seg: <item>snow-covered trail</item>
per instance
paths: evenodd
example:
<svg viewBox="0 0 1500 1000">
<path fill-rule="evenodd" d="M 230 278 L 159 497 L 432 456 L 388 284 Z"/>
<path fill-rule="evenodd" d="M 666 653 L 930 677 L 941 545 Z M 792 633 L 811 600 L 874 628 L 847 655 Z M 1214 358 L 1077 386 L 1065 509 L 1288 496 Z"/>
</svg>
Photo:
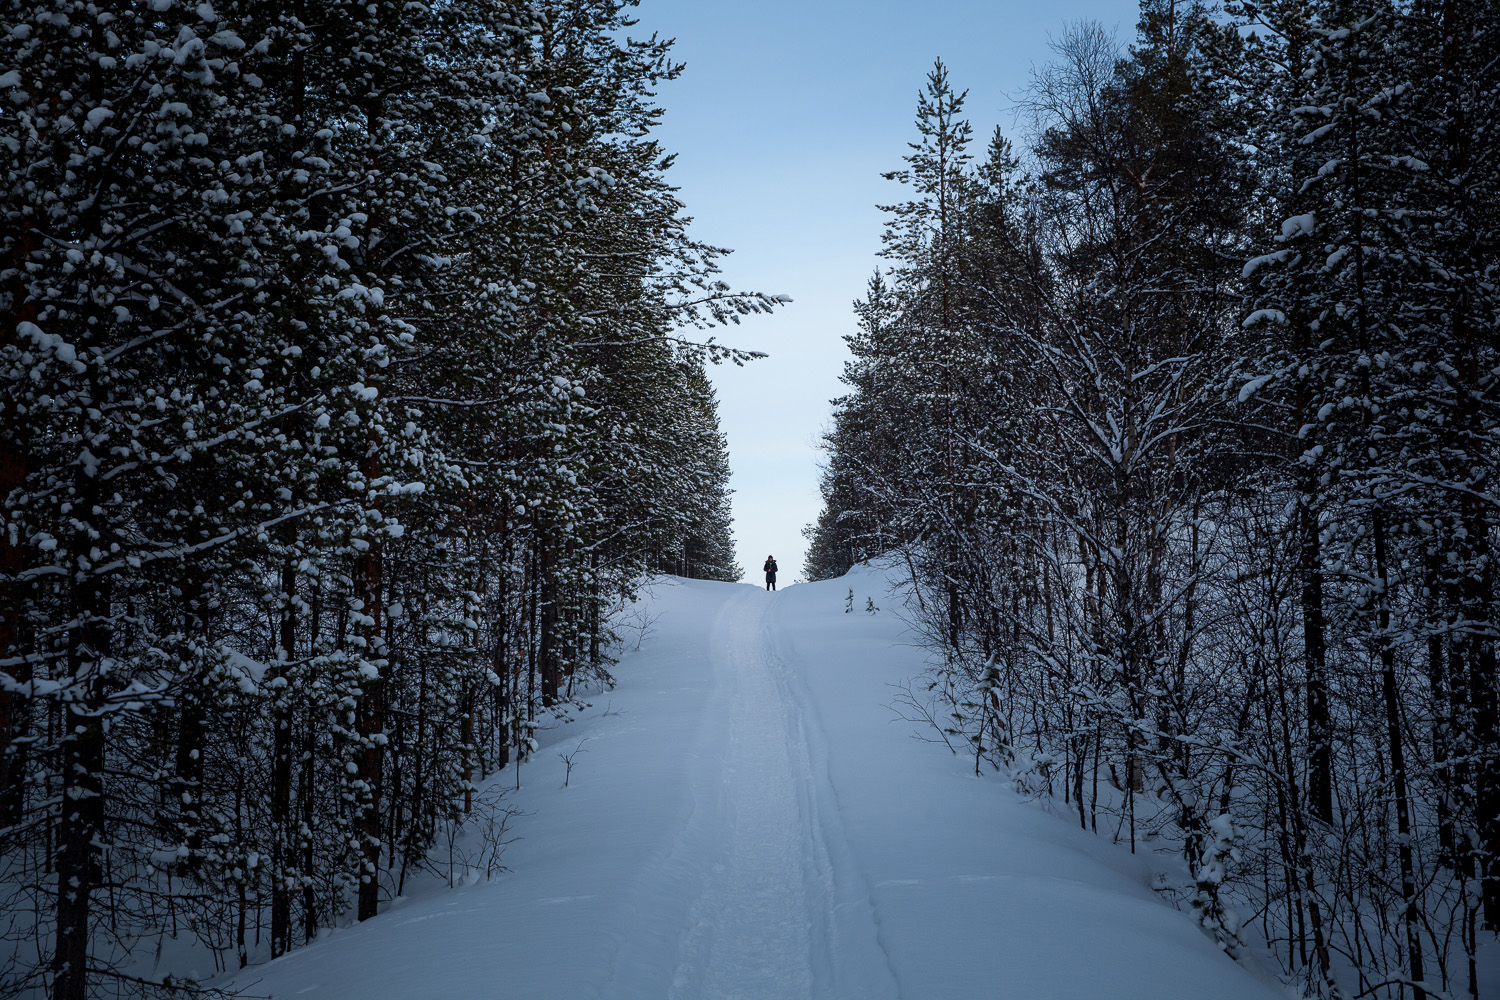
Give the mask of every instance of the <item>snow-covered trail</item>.
<svg viewBox="0 0 1500 1000">
<path fill-rule="evenodd" d="M 846 994 L 841 991 L 844 941 L 862 936 L 875 949 L 874 919 L 852 924 L 834 907 L 836 872 L 825 821 L 817 806 L 831 796 L 825 773 L 816 772 L 802 705 L 796 700 L 785 663 L 774 654 L 769 613 L 776 596 L 740 587 L 727 599 L 715 620 L 706 659 L 716 690 L 694 753 L 693 813 L 674 837 L 671 853 L 641 880 L 640 898 L 649 900 L 656 912 L 641 914 L 622 950 L 623 963 L 601 995 L 612 998 L 667 997 L 796 998 L 869 995 L 867 988 Z M 644 891 L 670 873 L 692 880 L 695 893 L 684 914 L 675 912 L 685 899 Z M 652 947 L 666 927 L 683 928 L 665 952 L 654 956 Z M 847 868 L 847 849 L 840 837 L 833 842 Z M 896 996 L 893 979 L 882 995 Z"/>
<path fill-rule="evenodd" d="M 887 603 L 884 576 L 865 568 L 842 580 L 792 587 L 776 595 L 745 586 L 674 581 L 657 589 L 654 628 L 615 670 L 619 685 L 572 724 L 548 732 L 510 801 L 527 812 L 505 859 L 512 872 L 468 887 L 420 886 L 377 918 L 232 979 L 251 996 L 564 1000 L 812 1000 L 818 998 L 933 1000 L 982 997 L 1270 1000 L 1281 994 L 1224 957 L 1205 937 L 1149 890 L 1149 865 L 1011 795 L 1000 782 L 974 779 L 971 764 L 911 740 L 912 726 L 891 720 L 892 684 L 917 674 L 922 663 L 893 614 L 844 614 L 846 591 Z M 566 790 L 561 753 L 573 753 L 574 768 Z M 514 784 L 513 769 L 495 779 Z"/>
<path fill-rule="evenodd" d="M 799 791 L 813 789 L 814 778 L 797 711 L 763 634 L 764 617 L 743 596 L 727 606 L 715 631 L 712 658 L 722 679 L 733 686 L 722 781 L 725 792 L 722 827 L 723 858 L 706 881 L 706 891 L 695 907 L 695 927 L 703 929 L 706 948 L 680 964 L 672 995 L 687 998 L 706 994 L 727 997 L 783 996 L 800 1000 L 825 991 L 831 982 L 820 961 L 828 954 L 831 868 L 818 828 L 799 805 Z"/>
</svg>

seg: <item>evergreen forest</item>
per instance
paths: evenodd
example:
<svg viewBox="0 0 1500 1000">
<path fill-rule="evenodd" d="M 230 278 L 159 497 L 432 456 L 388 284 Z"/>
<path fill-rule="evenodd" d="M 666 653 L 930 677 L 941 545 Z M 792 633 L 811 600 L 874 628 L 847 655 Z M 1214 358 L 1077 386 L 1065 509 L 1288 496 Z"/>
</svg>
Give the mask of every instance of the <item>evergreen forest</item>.
<svg viewBox="0 0 1500 1000">
<path fill-rule="evenodd" d="M 1477 952 L 1500 926 L 1500 743 L 1497 739 L 1497 545 L 1500 541 L 1500 6 L 1481 0 L 1233 0 L 1219 10 L 1177 0 L 1144 0 L 1134 37 L 1123 40 L 1088 22 L 1061 31 L 1021 99 L 1019 138 L 975 139 L 961 90 L 939 61 L 918 96 L 915 138 L 889 178 L 900 192 L 884 210 L 883 263 L 859 303 L 841 397 L 825 439 L 824 510 L 809 534 L 808 578 L 826 579 L 883 552 L 900 562 L 933 669 L 902 695 L 903 710 L 980 771 L 995 767 L 1083 827 L 1134 849 L 1176 853 L 1193 877 L 1180 903 L 1232 955 L 1253 939 L 1270 947 L 1284 979 L 1312 997 L 1445 998 L 1478 995 Z"/>
<path fill-rule="evenodd" d="M 681 72 L 664 39 L 632 37 L 628 2 L 235 0 L 98 3 L 81 0 L 7 0 L 0 26 L 0 864 L 0 996 L 94 997 L 161 994 L 194 984 L 143 975 L 162 939 L 186 943 L 201 976 L 286 953 L 326 928 L 371 917 L 420 870 L 451 876 L 455 833 L 480 826 L 490 847 L 476 863 L 496 871 L 508 813 L 482 779 L 533 752 L 535 731 L 609 683 L 615 636 L 608 618 L 652 572 L 734 581 L 726 446 L 704 365 L 752 357 L 718 345 L 712 330 L 780 303 L 732 290 L 716 276 L 723 250 L 692 240 L 657 141 L 655 88 Z"/>
<path fill-rule="evenodd" d="M 789 301 L 727 283 L 723 249 L 696 237 L 660 135 L 660 89 L 683 74 L 670 39 L 640 29 L 630 0 L 0 0 L 0 832 L 0 1000 L 241 995 L 229 977 L 377 917 L 418 885 L 461 886 L 499 874 L 526 818 L 507 796 L 543 757 L 576 764 L 546 740 L 595 709 L 653 625 L 645 595 L 662 576 L 737 582 L 728 447 L 709 370 L 762 356 L 719 337 Z M 1191 916 L 1213 961 L 1260 970 L 1306 1000 L 1478 1000 L 1500 927 L 1500 5 L 1490 0 L 1143 0 L 1129 38 L 1087 21 L 1061 25 L 1018 95 L 1013 127 L 976 136 L 963 87 L 940 59 L 918 86 L 914 136 L 891 155 L 878 265 L 849 319 L 842 392 L 822 439 L 821 514 L 807 529 L 806 580 L 893 573 L 903 590 L 839 625 L 903 614 L 928 668 L 891 694 L 904 718 L 983 796 L 1002 785 L 1066 819 L 1071 837 L 1154 860 L 1159 895 Z M 727 927 L 768 871 L 836 931 L 811 883 L 856 869 L 820 825 L 836 787 L 790 650 L 835 633 L 824 618 L 771 618 L 798 598 L 737 588 L 709 618 L 745 641 L 739 658 L 680 654 L 683 683 L 739 683 L 735 720 L 773 733 L 730 769 L 725 788 L 756 761 L 786 764 L 777 794 L 731 800 L 785 806 L 774 845 L 715 887 Z M 733 860 L 733 807 L 695 813 L 703 842 Z"/>
</svg>

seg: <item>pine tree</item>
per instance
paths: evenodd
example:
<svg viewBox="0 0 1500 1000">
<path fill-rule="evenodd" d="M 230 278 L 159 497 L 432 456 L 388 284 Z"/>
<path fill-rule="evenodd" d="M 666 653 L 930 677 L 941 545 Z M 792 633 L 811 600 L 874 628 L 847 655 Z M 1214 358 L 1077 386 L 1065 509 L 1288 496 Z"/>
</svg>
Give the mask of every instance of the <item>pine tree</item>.
<svg viewBox="0 0 1500 1000">
<path fill-rule="evenodd" d="M 945 734 L 962 734 L 1025 789 L 1060 795 L 1084 825 L 1134 842 L 1138 826 L 1176 842 L 1197 882 L 1189 889 L 1204 926 L 1228 952 L 1242 950 L 1232 907 L 1253 905 L 1271 931 L 1286 979 L 1319 996 L 1477 990 L 1476 956 L 1490 895 L 1494 738 L 1489 478 L 1495 447 L 1487 377 L 1496 313 L 1486 281 L 1494 248 L 1481 236 L 1493 215 L 1493 64 L 1477 54 L 1495 29 L 1489 11 L 1462 4 L 1402 6 L 1332 0 L 1238 5 L 1233 28 L 1184 2 L 1144 3 L 1134 45 L 1123 56 L 1104 32 L 1086 26 L 1067 35 L 1031 90 L 1036 178 L 1023 182 L 1003 141 L 951 189 L 966 191 L 950 258 L 920 240 L 864 301 L 827 444 L 823 513 L 810 531 L 808 576 L 841 573 L 865 544 L 906 556 L 918 624 L 936 655 L 928 689 L 945 707 Z M 928 393 L 924 364 L 943 353 L 922 335 L 947 330 L 965 363 L 950 412 L 908 424 L 896 403 L 903 381 Z M 938 445 L 951 422 L 963 459 L 947 493 Z M 954 325 L 925 325 L 947 287 Z M 943 559 L 942 538 L 960 539 L 965 562 Z"/>
<path fill-rule="evenodd" d="M 680 72 L 663 40 L 622 41 L 628 4 L 329 4 L 163 3 L 97 17 L 78 3 L 41 11 L 18 5 L 1 40 L 6 226 L 0 234 L 0 496 L 0 801 L 7 899 L 52 897 L 52 914 L 11 930 L 41 962 L 9 972 L 5 986 L 76 998 L 131 981 L 131 942 L 175 925 L 242 966 L 258 956 L 252 934 L 266 907 L 272 957 L 341 919 L 373 917 L 448 829 L 485 818 L 480 779 L 528 749 L 539 715 L 583 685 L 607 683 L 608 602 L 640 578 L 657 537 L 688 539 L 695 564 L 732 576 L 724 447 L 701 361 L 750 356 L 677 331 L 734 322 L 780 300 L 732 291 L 715 277 L 720 250 L 691 241 L 651 132 L 655 84 Z M 661 381 L 652 402 L 608 392 L 610 369 L 649 371 Z M 664 489 L 616 502 L 649 467 Z"/>
</svg>

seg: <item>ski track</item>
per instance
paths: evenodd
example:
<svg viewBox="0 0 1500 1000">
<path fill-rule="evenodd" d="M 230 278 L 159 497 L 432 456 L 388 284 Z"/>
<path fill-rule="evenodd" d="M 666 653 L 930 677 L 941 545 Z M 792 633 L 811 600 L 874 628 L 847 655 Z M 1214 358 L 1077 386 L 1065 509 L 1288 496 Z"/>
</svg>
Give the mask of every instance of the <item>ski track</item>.
<svg viewBox="0 0 1500 1000">
<path fill-rule="evenodd" d="M 768 651 L 795 736 L 788 744 L 799 748 L 806 763 L 804 781 L 798 786 L 801 809 L 808 822 L 809 841 L 825 860 L 825 912 L 829 925 L 822 959 L 830 967 L 829 996 L 886 1000 L 904 997 L 874 903 L 869 880 L 861 868 L 847 839 L 837 789 L 829 774 L 827 734 L 800 671 L 808 666 L 796 655 L 779 621 L 779 606 L 773 603 L 762 627 L 762 637 L 775 640 Z"/>
<path fill-rule="evenodd" d="M 598 711 L 581 731 L 557 731 L 527 763 L 515 802 L 524 810 L 509 876 L 450 889 L 433 880 L 378 919 L 328 933 L 314 945 L 224 979 L 247 995 L 342 1000 L 956 1000 L 1002 996 L 1072 1000 L 1275 1000 L 1285 994 L 1230 962 L 1198 930 L 1149 891 L 1149 864 L 996 789 L 984 795 L 963 763 L 911 750 L 903 733 L 878 723 L 881 690 L 917 659 L 893 650 L 900 620 L 847 617 L 837 611 L 854 586 L 884 594 L 885 577 L 863 570 L 849 579 L 771 594 L 752 588 L 678 581 L 658 595 L 664 625 L 633 660 L 612 711 Z M 559 750 L 588 748 L 567 791 Z"/>
<path fill-rule="evenodd" d="M 827 773 L 824 737 L 795 671 L 773 642 L 773 612 L 776 596 L 747 589 L 724 605 L 712 628 L 709 661 L 716 685 L 694 750 L 693 806 L 664 855 L 636 882 L 635 924 L 616 954 L 615 973 L 600 995 L 608 999 L 664 996 L 672 1000 L 816 1000 L 827 997 L 896 997 L 900 995 L 878 936 L 868 890 L 855 871 Z M 671 912 L 680 893 L 655 891 L 686 879 L 697 884 L 688 912 Z M 872 964 L 889 979 L 889 990 L 869 991 Z"/>
</svg>

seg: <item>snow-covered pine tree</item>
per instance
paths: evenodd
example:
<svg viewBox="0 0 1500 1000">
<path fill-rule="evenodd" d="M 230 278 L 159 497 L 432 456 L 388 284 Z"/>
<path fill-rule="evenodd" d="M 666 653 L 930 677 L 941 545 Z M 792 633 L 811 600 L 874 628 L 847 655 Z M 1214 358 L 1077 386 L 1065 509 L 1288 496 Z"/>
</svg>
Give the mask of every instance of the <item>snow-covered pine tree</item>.
<svg viewBox="0 0 1500 1000">
<path fill-rule="evenodd" d="M 730 475 L 727 439 L 719 428 L 717 396 L 702 366 L 689 363 L 684 366 L 685 440 L 695 461 L 684 487 L 693 501 L 682 544 L 686 575 L 692 578 L 735 582 L 743 576 L 743 570 L 736 560 L 732 526 Z"/>
<path fill-rule="evenodd" d="M 1500 419 L 1491 385 L 1500 305 L 1491 276 L 1499 265 L 1492 234 L 1500 217 L 1500 146 L 1493 126 L 1500 97 L 1500 69 L 1489 55 L 1500 40 L 1500 14 L 1487 4 L 1428 3 L 1391 23 L 1402 72 L 1401 114 L 1390 124 L 1400 138 L 1396 158 L 1386 164 L 1404 189 L 1400 253 L 1411 256 L 1411 274 L 1394 303 L 1402 353 L 1393 357 L 1404 391 L 1381 413 L 1387 456 L 1370 474 L 1372 493 L 1393 498 L 1416 492 L 1426 516 L 1415 525 L 1419 537 L 1399 544 L 1402 550 L 1423 555 L 1427 601 L 1421 628 L 1428 634 L 1424 672 L 1433 692 L 1433 742 L 1439 842 L 1444 853 L 1467 841 L 1472 851 L 1454 855 L 1466 877 L 1479 879 L 1483 923 L 1491 932 L 1500 928 L 1500 695 L 1497 690 L 1494 640 L 1497 584 L 1493 565 L 1495 504 L 1485 501 L 1500 454 Z M 1471 937 L 1476 914 L 1465 917 Z M 1445 760 L 1463 760 L 1454 773 Z"/>
<path fill-rule="evenodd" d="M 1001 704 L 1025 788 L 1060 791 L 1084 825 L 1128 835 L 1131 820 L 1179 844 L 1226 949 L 1238 901 L 1257 909 L 1288 977 L 1317 995 L 1453 991 L 1470 986 L 1486 896 L 1493 737 L 1489 552 L 1496 541 L 1488 492 L 1497 420 L 1488 400 L 1495 309 L 1486 281 L 1495 248 L 1480 235 L 1493 217 L 1494 66 L 1474 49 L 1494 32 L 1493 16 L 1468 4 L 1271 3 L 1242 6 L 1234 31 L 1182 3 L 1145 3 L 1135 47 L 1121 60 L 1102 35 L 1066 39 L 1063 68 L 1044 73 L 1034 97 L 1043 124 L 1032 152 L 1043 181 L 1016 194 L 1006 225 L 965 222 L 962 290 L 988 380 L 965 385 L 971 484 L 995 474 L 1022 497 L 1006 506 L 1003 489 L 976 491 L 997 506 L 951 525 L 983 559 L 1027 581 L 1010 594 L 975 572 L 956 573 L 964 609 L 959 649 L 1019 650 L 1002 683 L 968 684 L 953 666 L 947 609 L 918 588 L 930 643 L 948 657 L 930 692 L 977 719 Z M 829 435 L 824 512 L 811 532 L 809 575 L 841 572 L 855 557 L 855 540 L 917 540 L 934 506 L 917 486 L 928 430 L 907 431 L 882 403 L 882 377 L 921 374 L 903 350 L 909 312 L 931 286 L 901 274 L 862 304 L 847 380 Z M 1224 822 L 1233 823 L 1240 860 L 1220 878 Z"/>
<path fill-rule="evenodd" d="M 242 478 L 271 460 L 266 438 L 301 402 L 264 392 L 263 341 L 290 286 L 274 279 L 277 261 L 264 251 L 282 235 L 264 217 L 274 191 L 254 126 L 238 110 L 254 104 L 263 40 L 205 8 L 161 3 L 112 15 L 89 9 L 17 11 L 5 40 L 9 136 L 6 145 L 7 278 L 6 419 L 20 429 L 28 464 L 5 499 L 11 544 L 20 547 L 21 641 L 5 662 L 32 709 L 11 737 L 29 738 L 28 795 L 18 810 L 10 891 L 30 891 L 50 873 L 37 849 L 57 841 L 55 910 L 24 933 L 53 941 L 44 964 L 17 973 L 57 997 L 80 997 L 121 976 L 127 946 L 97 931 L 106 851 L 112 860 L 109 926 L 136 926 L 166 904 L 158 880 L 205 845 L 206 803 L 200 786 L 202 719 L 226 655 L 216 628 L 224 575 L 241 543 L 271 530 L 281 518 L 250 501 L 266 496 Z M 133 758 L 142 740 L 169 734 L 166 754 Z M 178 800 L 158 805 L 158 790 L 170 790 Z"/>
<path fill-rule="evenodd" d="M 901 309 L 898 383 L 889 387 L 896 397 L 883 399 L 885 421 L 895 423 L 909 455 L 902 471 L 903 513 L 912 520 L 906 533 L 922 539 L 923 555 L 947 616 L 947 643 L 956 650 L 965 618 L 960 590 L 963 524 L 971 518 L 975 500 L 965 482 L 973 455 L 968 443 L 974 421 L 965 419 L 967 403 L 976 396 L 964 383 L 976 366 L 962 274 L 972 213 L 971 126 L 962 115 L 967 93 L 953 90 L 945 65 L 937 60 L 918 96 L 915 124 L 920 138 L 909 145 L 905 168 L 883 175 L 911 189 L 911 200 L 880 207 L 889 216 L 881 254 L 894 262 L 891 276 Z"/>
<path fill-rule="evenodd" d="M 1487 655 L 1485 642 L 1452 638 L 1451 623 L 1492 618 L 1482 599 L 1461 610 L 1456 595 L 1485 589 L 1484 561 L 1472 555 L 1490 544 L 1486 516 L 1467 522 L 1460 508 L 1479 511 L 1458 483 L 1484 466 L 1484 421 L 1457 373 L 1478 342 L 1448 332 L 1471 323 L 1465 275 L 1485 261 L 1485 249 L 1460 235 L 1475 206 L 1485 212 L 1485 186 L 1432 170 L 1453 151 L 1466 163 L 1467 112 L 1484 104 L 1446 68 L 1473 58 L 1458 39 L 1484 33 L 1472 23 L 1450 36 L 1441 24 L 1457 10 L 1429 11 L 1411 18 L 1386 5 L 1329 3 L 1285 35 L 1305 39 L 1308 68 L 1293 82 L 1281 147 L 1290 193 L 1282 201 L 1281 246 L 1252 261 L 1263 297 L 1252 316 L 1264 344 L 1275 343 L 1278 328 L 1290 331 L 1285 359 L 1266 366 L 1243 394 L 1268 402 L 1293 395 L 1304 495 L 1316 489 L 1330 517 L 1304 529 L 1304 564 L 1330 581 L 1330 597 L 1350 603 L 1349 627 L 1330 629 L 1318 600 L 1303 600 L 1305 631 L 1319 637 L 1308 649 L 1312 766 L 1308 777 L 1318 819 L 1339 826 L 1351 821 L 1331 808 L 1332 786 L 1358 796 L 1360 756 L 1375 755 L 1389 763 L 1391 783 L 1380 795 L 1378 826 L 1397 842 L 1394 851 L 1357 860 L 1394 892 L 1372 894 L 1364 905 L 1400 912 L 1392 932 L 1365 960 L 1372 966 L 1406 965 L 1403 975 L 1419 981 L 1441 947 L 1423 937 L 1422 911 L 1454 906 L 1460 925 L 1473 925 L 1468 878 L 1483 884 L 1483 863 L 1457 860 L 1458 829 L 1474 822 L 1470 844 L 1484 840 L 1476 801 L 1490 793 L 1479 772 L 1460 780 L 1445 760 L 1491 761 L 1494 740 L 1466 721 L 1467 705 L 1487 700 L 1484 683 L 1474 692 L 1467 669 L 1449 664 Z M 1344 658 L 1325 668 L 1325 629 L 1331 641 L 1354 639 L 1370 653 L 1369 672 L 1379 680 L 1379 713 L 1359 714 L 1358 736 L 1345 760 L 1321 747 L 1315 733 L 1333 707 L 1366 701 L 1359 667 Z M 1438 883 L 1419 870 L 1426 852 L 1457 862 Z M 1307 894 L 1341 920 L 1337 899 L 1308 876 Z M 1430 739 L 1419 739 L 1406 720 L 1416 704 L 1432 720 Z M 1477 431 L 1458 446 L 1449 429 L 1460 422 Z M 1349 858 L 1321 859 L 1329 882 Z M 1471 931 L 1462 950 L 1473 953 Z"/>
<path fill-rule="evenodd" d="M 823 506 L 818 522 L 804 530 L 810 542 L 803 572 L 809 581 L 841 576 L 858 561 L 882 554 L 907 539 L 898 517 L 896 482 L 901 453 L 895 425 L 885 419 L 890 412 L 898 412 L 899 401 L 891 394 L 899 384 L 897 323 L 899 314 L 896 299 L 884 275 L 878 271 L 870 278 L 865 298 L 855 303 L 857 330 L 844 338 L 853 359 L 845 362 L 842 379 L 850 391 L 833 401 L 833 423 L 822 439 L 827 458 L 819 480 Z"/>
<path fill-rule="evenodd" d="M 693 356 L 735 354 L 674 339 L 678 324 L 711 325 L 771 307 L 773 299 L 735 294 L 714 278 L 715 249 L 693 243 L 662 175 L 669 160 L 649 140 L 654 82 L 677 72 L 662 41 L 626 42 L 628 4 L 334 4 L 158 1 L 129 11 L 13 6 L 0 78 L 5 173 L 0 475 L 5 530 L 0 533 L 0 727 L 5 898 L 51 900 L 3 932 L 40 961 L 9 967 L 6 984 L 65 998 L 151 986 L 131 943 L 153 933 L 183 934 L 221 965 L 279 953 L 341 918 L 373 916 L 447 825 L 466 821 L 480 777 L 504 763 L 580 664 L 601 663 L 603 577 L 628 585 L 641 564 L 601 565 L 601 546 L 642 529 L 602 501 L 590 462 L 599 441 L 648 418 L 630 398 L 598 406 L 586 397 L 605 357 L 661 357 L 687 400 L 654 445 L 675 488 L 644 507 L 643 522 L 666 520 L 724 547 L 722 446 Z M 625 273 L 591 252 L 608 244 L 627 253 Z"/>
</svg>

